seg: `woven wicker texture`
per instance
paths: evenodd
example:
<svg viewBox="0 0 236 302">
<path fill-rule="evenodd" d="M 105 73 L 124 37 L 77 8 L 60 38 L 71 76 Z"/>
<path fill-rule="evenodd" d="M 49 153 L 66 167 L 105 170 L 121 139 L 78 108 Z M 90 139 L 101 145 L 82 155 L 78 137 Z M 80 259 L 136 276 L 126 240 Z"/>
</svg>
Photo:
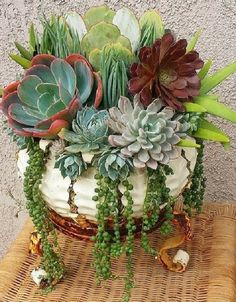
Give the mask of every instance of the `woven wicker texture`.
<svg viewBox="0 0 236 302">
<path fill-rule="evenodd" d="M 193 228 L 194 238 L 183 247 L 191 256 L 187 272 L 180 274 L 168 272 L 154 259 L 146 254 L 140 249 L 138 239 L 134 255 L 136 287 L 133 291 L 131 302 L 236 302 L 236 205 L 224 204 L 205 204 L 203 213 L 193 219 Z M 94 271 L 91 267 L 92 251 L 92 244 L 79 241 L 60 235 L 60 242 L 68 272 L 64 281 L 57 285 L 56 290 L 47 296 L 42 296 L 31 280 L 30 275 L 31 270 L 37 266 L 39 258 L 28 254 L 29 233 L 32 229 L 32 225 L 29 221 L 0 265 L 0 302 L 42 302 L 46 301 L 55 302 L 103 302 L 107 301 L 114 302 L 120 302 L 124 284 L 121 278 L 112 282 L 106 282 L 101 286 L 95 286 Z M 125 263 L 124 259 L 114 264 L 114 272 L 119 275 L 125 274 Z M 158 230 L 150 235 L 153 246 L 159 247 L 163 239 L 159 238 Z"/>
</svg>

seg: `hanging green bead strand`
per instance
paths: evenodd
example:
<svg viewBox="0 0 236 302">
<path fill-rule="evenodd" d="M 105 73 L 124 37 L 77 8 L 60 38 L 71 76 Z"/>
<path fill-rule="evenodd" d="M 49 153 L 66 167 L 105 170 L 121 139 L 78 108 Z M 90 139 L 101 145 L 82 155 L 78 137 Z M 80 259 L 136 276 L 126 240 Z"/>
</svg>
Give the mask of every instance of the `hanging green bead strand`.
<svg viewBox="0 0 236 302">
<path fill-rule="evenodd" d="M 95 242 L 93 251 L 94 261 L 93 265 L 96 271 L 96 280 L 98 284 L 103 280 L 106 280 L 112 278 L 111 263 L 111 235 L 107 230 L 107 220 L 110 215 L 110 202 L 112 194 L 109 187 L 110 182 L 109 178 L 104 177 L 99 174 L 95 174 L 95 178 L 97 181 L 97 187 L 95 190 L 95 194 L 93 198 L 94 201 L 97 202 L 97 215 L 96 215 L 98 227 L 97 233 L 95 237 L 93 238 Z"/>
<path fill-rule="evenodd" d="M 127 258 L 127 262 L 126 266 L 127 274 L 125 278 L 125 289 L 124 294 L 122 300 L 122 302 L 129 302 L 131 295 L 131 291 L 134 286 L 134 277 L 133 264 L 132 257 L 134 250 L 134 233 L 136 229 L 136 228 L 133 216 L 133 206 L 134 202 L 130 191 L 134 190 L 133 189 L 133 185 L 129 183 L 129 180 L 125 180 L 121 183 L 124 185 L 125 189 L 124 194 L 123 194 L 125 198 L 127 203 L 124 210 L 124 217 L 125 217 L 127 221 L 126 226 L 127 231 L 126 242 L 125 250 Z"/>
<path fill-rule="evenodd" d="M 38 233 L 41 237 L 42 247 L 43 254 L 41 260 L 41 264 L 42 268 L 46 271 L 47 275 L 47 282 L 48 286 L 47 290 L 51 290 L 53 284 L 62 278 L 64 274 L 64 267 L 59 245 L 58 245 L 56 233 L 53 224 L 50 219 L 48 209 L 46 203 L 42 197 L 39 187 L 41 183 L 42 175 L 45 168 L 45 155 L 36 142 L 31 148 L 29 152 L 29 157 L 28 165 L 24 174 L 24 190 L 27 201 L 26 206 Z"/>
<path fill-rule="evenodd" d="M 148 183 L 146 195 L 144 202 L 143 221 L 142 229 L 141 234 L 141 245 L 148 254 L 155 256 L 157 252 L 156 249 L 152 248 L 149 241 L 148 237 L 148 233 L 158 222 L 160 211 L 160 205 L 166 203 L 165 208 L 165 213 L 164 215 L 165 221 L 160 229 L 162 233 L 168 233 L 171 229 L 170 230 L 171 221 L 173 218 L 172 209 L 172 205 L 173 201 L 170 195 L 170 190 L 166 186 L 166 176 L 173 173 L 172 169 L 167 166 L 162 166 L 160 165 L 158 169 L 154 170 L 148 169 Z"/>
<path fill-rule="evenodd" d="M 204 152 L 204 144 L 202 140 L 199 139 L 195 142 L 200 145 L 200 148 L 198 148 L 198 152 L 197 159 L 194 171 L 191 180 L 192 182 L 190 188 L 186 188 L 184 192 L 183 191 L 184 204 L 184 208 L 189 215 L 193 214 L 192 213 L 192 209 L 196 209 L 198 213 L 201 212 L 204 196 L 206 184 L 206 179 L 204 176 L 204 166 L 203 162 Z"/>
</svg>

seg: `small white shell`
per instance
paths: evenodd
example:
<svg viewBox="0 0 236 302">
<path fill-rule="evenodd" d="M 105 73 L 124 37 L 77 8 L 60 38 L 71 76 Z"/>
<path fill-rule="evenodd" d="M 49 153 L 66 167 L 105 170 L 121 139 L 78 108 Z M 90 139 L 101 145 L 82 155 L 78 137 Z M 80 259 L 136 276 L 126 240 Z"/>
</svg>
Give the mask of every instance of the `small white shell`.
<svg viewBox="0 0 236 302">
<path fill-rule="evenodd" d="M 40 286 L 40 284 L 42 280 L 47 278 L 47 274 L 46 271 L 41 268 L 38 268 L 34 269 L 31 273 L 31 277 L 33 281 L 38 285 L 36 286 Z"/>
<path fill-rule="evenodd" d="M 185 270 L 185 269 L 188 264 L 190 258 L 188 253 L 185 251 L 180 249 L 180 251 L 179 249 L 173 259 L 173 263 L 177 264 L 178 263 L 182 265 L 183 266 L 183 270 Z"/>
</svg>

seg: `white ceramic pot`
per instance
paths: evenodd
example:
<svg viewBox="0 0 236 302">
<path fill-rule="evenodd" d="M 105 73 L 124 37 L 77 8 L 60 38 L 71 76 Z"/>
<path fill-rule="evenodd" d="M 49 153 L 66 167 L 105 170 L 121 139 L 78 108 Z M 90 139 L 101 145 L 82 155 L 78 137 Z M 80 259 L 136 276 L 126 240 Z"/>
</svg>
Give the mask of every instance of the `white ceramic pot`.
<svg viewBox="0 0 236 302">
<path fill-rule="evenodd" d="M 41 191 L 45 200 L 50 208 L 62 217 L 71 218 L 78 222 L 78 216 L 82 216 L 91 221 L 96 222 L 96 218 L 95 218 L 97 211 L 96 206 L 96 202 L 92 200 L 96 186 L 96 181 L 94 177 L 96 169 L 92 167 L 88 168 L 72 185 L 72 183 L 69 177 L 63 178 L 59 169 L 54 168 L 55 162 L 55 156 L 53 153 L 49 153 L 49 157 L 46 166 L 46 170 L 42 177 Z M 190 179 L 196 163 L 197 153 L 196 149 L 192 148 L 183 148 L 185 155 L 171 161 L 169 165 L 173 170 L 174 174 L 167 177 L 166 185 L 169 187 L 171 195 L 177 197 L 181 194 L 185 187 L 190 185 L 191 180 Z M 135 169 L 133 173 L 130 175 L 129 180 L 132 184 L 134 188 L 131 192 L 134 203 L 133 207 L 134 213 L 134 217 L 138 218 L 142 217 L 143 207 L 147 186 L 147 169 Z M 23 174 L 27 166 L 28 156 L 26 150 L 20 150 L 18 156 L 18 166 L 20 174 L 23 178 Z M 119 188 L 122 194 L 124 189 L 121 184 Z M 86 160 L 91 161 L 91 158 L 84 156 Z M 125 201 L 122 197 L 121 201 L 125 206 Z M 75 194 L 68 194 L 72 191 Z M 71 200 L 71 196 L 73 196 L 73 200 Z"/>
</svg>

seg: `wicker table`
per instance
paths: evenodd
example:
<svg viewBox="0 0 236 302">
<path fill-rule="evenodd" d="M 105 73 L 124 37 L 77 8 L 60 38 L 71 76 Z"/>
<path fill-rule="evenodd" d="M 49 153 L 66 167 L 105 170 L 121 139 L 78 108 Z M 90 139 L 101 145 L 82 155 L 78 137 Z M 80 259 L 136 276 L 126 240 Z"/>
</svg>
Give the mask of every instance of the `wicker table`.
<svg viewBox="0 0 236 302">
<path fill-rule="evenodd" d="M 185 273 L 179 274 L 168 272 L 153 258 L 144 254 L 137 242 L 134 255 L 136 287 L 133 291 L 131 302 L 236 302 L 236 205 L 226 204 L 214 204 L 206 203 L 202 214 L 193 219 L 193 226 L 194 238 L 183 247 L 191 256 L 189 265 Z M 60 241 L 67 269 L 67 275 L 64 281 L 58 284 L 55 291 L 46 296 L 40 294 L 30 277 L 30 273 L 38 264 L 39 258 L 28 254 L 29 234 L 33 226 L 29 220 L 23 230 L 0 265 L 0 302 L 41 302 L 45 301 L 56 302 L 120 302 L 124 284 L 121 278 L 111 282 L 106 282 L 101 286 L 96 286 L 94 280 L 94 272 L 91 267 L 92 251 L 92 244 L 82 242 L 60 235 Z M 125 264 L 124 260 L 114 264 L 114 272 L 120 275 L 124 272 Z M 158 247 L 162 243 L 157 231 L 150 235 L 153 245 Z"/>
</svg>

